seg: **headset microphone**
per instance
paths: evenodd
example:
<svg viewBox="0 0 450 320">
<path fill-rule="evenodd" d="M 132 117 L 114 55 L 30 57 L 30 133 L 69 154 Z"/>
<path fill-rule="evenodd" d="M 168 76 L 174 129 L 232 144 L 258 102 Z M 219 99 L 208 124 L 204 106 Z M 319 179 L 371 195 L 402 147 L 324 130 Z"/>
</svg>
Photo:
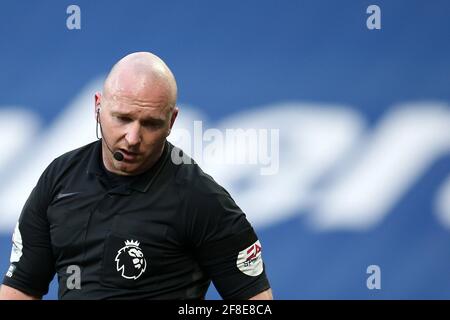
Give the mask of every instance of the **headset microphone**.
<svg viewBox="0 0 450 320">
<path fill-rule="evenodd" d="M 118 151 L 117 151 L 113 153 L 113 157 L 118 161 L 123 161 L 124 157 L 122 153 Z M 106 141 L 105 142 L 106 144 Z"/>
<path fill-rule="evenodd" d="M 103 134 L 99 116 L 100 108 L 97 108 L 97 118 L 96 133 L 97 139 L 100 139 L 98 135 L 98 128 L 100 125 L 100 130 L 101 134 L 106 146 L 111 153 L 112 153 L 115 160 L 119 161 L 123 161 L 124 157 L 122 153 L 118 151 L 116 151 L 114 152 L 109 146 Z"/>
</svg>

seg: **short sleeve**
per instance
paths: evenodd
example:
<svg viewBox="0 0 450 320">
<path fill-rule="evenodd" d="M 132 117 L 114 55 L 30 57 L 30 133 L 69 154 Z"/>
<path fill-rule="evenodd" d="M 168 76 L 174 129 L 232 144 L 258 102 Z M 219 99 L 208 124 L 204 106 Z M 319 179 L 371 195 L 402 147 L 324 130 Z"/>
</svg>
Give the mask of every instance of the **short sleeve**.
<svg viewBox="0 0 450 320">
<path fill-rule="evenodd" d="M 14 288 L 32 296 L 40 297 L 46 294 L 50 283 L 55 273 L 52 249 L 51 245 L 50 236 L 49 225 L 46 212 L 51 194 L 51 189 L 47 178 L 48 172 L 48 168 L 40 178 L 37 184 L 31 193 L 23 208 L 12 237 L 12 248 L 9 268 L 3 280 L 3 284 Z"/>
<path fill-rule="evenodd" d="M 210 276 L 217 290 L 223 299 L 248 299 L 265 290 L 270 288 L 262 258 L 262 246 L 253 228 L 242 211 L 224 188 L 217 184 L 213 181 L 202 182 L 201 187 L 192 188 L 190 195 L 190 204 L 188 228 L 188 235 L 194 249 L 195 255 L 204 271 Z"/>
</svg>

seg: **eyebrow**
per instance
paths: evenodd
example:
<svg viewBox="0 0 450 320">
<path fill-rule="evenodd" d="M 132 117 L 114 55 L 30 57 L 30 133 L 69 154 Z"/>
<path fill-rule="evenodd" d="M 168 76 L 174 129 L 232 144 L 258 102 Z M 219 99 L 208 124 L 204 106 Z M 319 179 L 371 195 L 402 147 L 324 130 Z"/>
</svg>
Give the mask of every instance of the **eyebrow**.
<svg viewBox="0 0 450 320">
<path fill-rule="evenodd" d="M 141 123 L 146 124 L 152 124 L 161 125 L 165 123 L 165 120 L 160 118 L 149 117 L 141 120 L 140 121 Z M 127 117 L 132 118 L 132 117 L 131 113 L 125 112 L 114 111 L 111 113 L 114 117 L 115 116 Z"/>
<path fill-rule="evenodd" d="M 142 118 L 141 123 L 145 125 L 148 124 L 161 126 L 160 125 L 165 125 L 165 121 L 161 119 L 151 117 L 153 118 L 149 118 L 143 119 Z"/>
</svg>

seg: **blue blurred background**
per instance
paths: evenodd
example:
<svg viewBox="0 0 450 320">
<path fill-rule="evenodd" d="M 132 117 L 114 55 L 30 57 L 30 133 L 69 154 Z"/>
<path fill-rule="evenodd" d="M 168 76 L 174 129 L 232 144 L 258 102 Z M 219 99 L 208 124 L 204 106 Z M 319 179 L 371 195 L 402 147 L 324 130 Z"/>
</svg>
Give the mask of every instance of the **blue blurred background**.
<svg viewBox="0 0 450 320">
<path fill-rule="evenodd" d="M 203 129 L 247 128 L 279 131 L 279 141 L 270 158 L 275 174 L 261 175 L 262 164 L 222 165 L 201 158 L 202 167 L 227 188 L 255 226 L 263 247 L 263 256 L 276 299 L 449 299 L 450 293 L 450 1 L 356 1 L 352 0 L 262 1 L 159 1 L 18 1 L 6 0 L 0 4 L 0 129 L 2 147 L 0 155 L 0 270 L 6 273 L 11 247 L 10 238 L 21 208 L 43 169 L 58 155 L 96 139 L 92 98 L 110 68 L 120 58 L 133 51 L 150 51 L 160 56 L 170 67 L 178 80 L 180 112 L 177 128 L 193 131 L 193 120 L 203 120 Z M 68 30 L 66 7 L 75 3 L 81 10 L 81 30 Z M 381 30 L 369 30 L 365 22 L 370 16 L 365 10 L 374 3 L 381 9 Z M 382 288 L 370 290 L 367 286 L 370 265 L 380 266 Z M 56 285 L 53 281 L 47 299 L 56 299 Z M 175 133 L 172 142 L 189 145 Z M 212 287 L 206 298 L 220 298 Z"/>
</svg>

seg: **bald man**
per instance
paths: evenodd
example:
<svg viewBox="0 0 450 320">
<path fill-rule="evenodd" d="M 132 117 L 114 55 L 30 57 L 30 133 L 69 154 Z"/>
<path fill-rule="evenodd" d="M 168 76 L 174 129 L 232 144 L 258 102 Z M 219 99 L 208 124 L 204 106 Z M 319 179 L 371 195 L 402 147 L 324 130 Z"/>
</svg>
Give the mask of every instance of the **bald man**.
<svg viewBox="0 0 450 320">
<path fill-rule="evenodd" d="M 227 191 L 201 170 L 195 162 L 180 163 L 171 159 L 173 155 L 186 157 L 184 153 L 166 140 L 178 114 L 176 81 L 171 71 L 161 59 L 151 53 L 137 52 L 126 56 L 114 66 L 105 80 L 102 93 L 95 93 L 94 114 L 101 139 L 56 158 L 43 173 L 24 206 L 14 232 L 10 266 L 0 289 L 0 299 L 39 299 L 48 292 L 48 285 L 56 272 L 58 276 L 60 299 L 203 299 L 212 280 L 223 299 L 273 299 L 261 253 L 261 244 L 253 228 Z"/>
</svg>

